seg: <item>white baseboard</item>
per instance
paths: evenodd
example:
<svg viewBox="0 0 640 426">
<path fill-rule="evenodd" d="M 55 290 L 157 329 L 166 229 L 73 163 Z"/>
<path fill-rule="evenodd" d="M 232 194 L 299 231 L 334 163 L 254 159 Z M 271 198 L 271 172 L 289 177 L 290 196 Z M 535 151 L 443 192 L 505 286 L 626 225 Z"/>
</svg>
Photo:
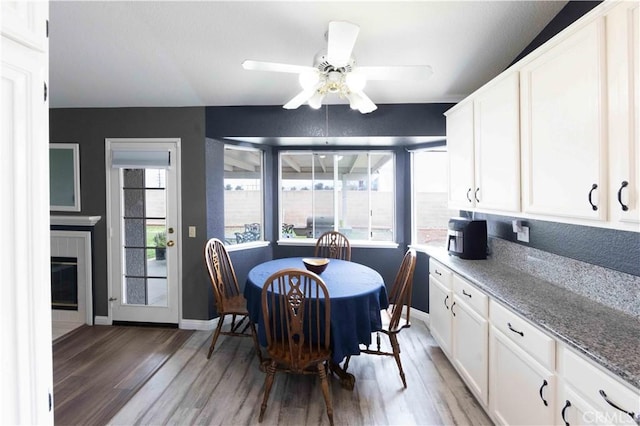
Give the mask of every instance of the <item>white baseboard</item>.
<svg viewBox="0 0 640 426">
<path fill-rule="evenodd" d="M 411 311 L 411 320 L 416 320 L 414 319 L 420 320 L 425 323 L 425 324 L 429 329 L 430 325 L 430 321 L 429 314 L 425 312 L 412 308 Z"/>
<path fill-rule="evenodd" d="M 94 319 L 94 325 L 112 325 L 112 321 L 110 317 L 106 316 L 95 316 Z"/>
<path fill-rule="evenodd" d="M 182 319 L 179 324 L 179 329 L 196 330 L 201 330 L 206 331 L 215 329 L 217 325 L 218 319 L 219 318 L 215 318 L 210 320 L 200 320 Z"/>
</svg>

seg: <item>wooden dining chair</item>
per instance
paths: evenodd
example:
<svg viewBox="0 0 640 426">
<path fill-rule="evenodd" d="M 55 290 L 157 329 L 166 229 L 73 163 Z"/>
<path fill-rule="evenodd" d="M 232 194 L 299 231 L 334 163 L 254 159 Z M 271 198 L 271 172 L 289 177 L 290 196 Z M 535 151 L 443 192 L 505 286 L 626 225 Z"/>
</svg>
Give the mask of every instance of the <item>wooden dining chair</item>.
<svg viewBox="0 0 640 426">
<path fill-rule="evenodd" d="M 261 293 L 261 298 L 268 353 L 271 359 L 268 364 L 264 388 L 264 395 L 259 417 L 260 423 L 263 419 L 276 371 L 298 374 L 317 374 L 320 379 L 328 417 L 331 425 L 333 425 L 333 410 L 325 366 L 331 357 L 330 342 L 330 300 L 328 291 L 324 282 L 318 275 L 302 269 L 290 268 L 274 273 L 266 280 Z"/>
<path fill-rule="evenodd" d="M 336 231 L 327 231 L 319 237 L 315 247 L 314 257 L 321 257 L 345 260 L 350 261 L 351 259 L 351 249 L 349 239 L 343 234 Z"/>
<path fill-rule="evenodd" d="M 416 253 L 414 249 L 409 249 L 405 254 L 392 286 L 389 298 L 389 304 L 388 308 L 381 311 L 382 327 L 380 331 L 376 332 L 376 341 L 377 349 L 372 349 L 368 346 L 360 349 L 362 353 L 377 355 L 393 356 L 398 366 L 399 372 L 404 388 L 407 388 L 406 379 L 402 366 L 400 356 L 400 348 L 397 337 L 402 329 L 410 327 L 410 313 L 412 293 L 413 278 L 416 262 Z M 381 342 L 380 333 L 386 334 L 389 338 L 392 350 L 392 352 L 381 350 Z M 348 367 L 350 357 L 346 358 L 343 368 L 345 372 Z M 405 316 L 402 316 L 404 310 Z"/>
<path fill-rule="evenodd" d="M 246 300 L 240 291 L 234 269 L 223 242 L 216 238 L 212 238 L 205 244 L 204 256 L 213 290 L 216 307 L 219 317 L 217 326 L 213 335 L 211 344 L 206 359 L 210 358 L 220 334 L 232 336 L 252 337 L 257 354 L 261 363 L 263 359 L 257 338 L 256 330 L 248 315 Z M 229 329 L 224 331 L 222 329 L 226 315 L 231 315 L 232 320 Z"/>
</svg>

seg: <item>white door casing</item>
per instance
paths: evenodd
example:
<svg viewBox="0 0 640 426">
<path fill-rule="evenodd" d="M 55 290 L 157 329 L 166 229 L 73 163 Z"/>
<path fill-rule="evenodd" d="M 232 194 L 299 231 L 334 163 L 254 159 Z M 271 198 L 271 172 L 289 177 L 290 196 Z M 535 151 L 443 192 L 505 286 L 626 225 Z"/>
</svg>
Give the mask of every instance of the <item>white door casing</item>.
<svg viewBox="0 0 640 426">
<path fill-rule="evenodd" d="M 181 250 L 180 185 L 180 138 L 153 138 L 151 139 L 105 139 L 107 186 L 107 219 L 108 235 L 107 242 L 108 260 L 109 316 L 110 321 L 152 322 L 179 324 L 181 316 Z M 165 236 L 168 242 L 166 250 L 166 302 L 158 305 L 127 301 L 127 294 L 123 293 L 126 258 L 123 252 L 124 231 L 123 222 L 124 207 L 122 203 L 122 169 L 111 167 L 111 153 L 117 151 L 157 152 L 161 150 L 169 151 L 170 165 L 166 170 L 166 229 L 170 232 Z M 141 165 L 135 169 L 143 169 Z"/>
</svg>

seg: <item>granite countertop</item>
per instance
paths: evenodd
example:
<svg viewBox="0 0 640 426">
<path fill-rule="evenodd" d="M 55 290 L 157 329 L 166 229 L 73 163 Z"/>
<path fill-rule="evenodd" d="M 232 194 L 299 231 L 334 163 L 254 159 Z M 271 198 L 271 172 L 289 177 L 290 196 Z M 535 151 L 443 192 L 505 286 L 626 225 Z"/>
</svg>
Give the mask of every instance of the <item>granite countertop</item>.
<svg viewBox="0 0 640 426">
<path fill-rule="evenodd" d="M 454 256 L 450 256 L 444 248 L 428 247 L 426 254 L 448 267 L 474 284 L 491 297 L 502 303 L 550 334 L 604 367 L 634 387 L 640 390 L 640 322 L 638 318 L 602 304 L 551 283 L 527 274 L 508 265 L 492 259 L 480 260 L 464 260 Z"/>
</svg>

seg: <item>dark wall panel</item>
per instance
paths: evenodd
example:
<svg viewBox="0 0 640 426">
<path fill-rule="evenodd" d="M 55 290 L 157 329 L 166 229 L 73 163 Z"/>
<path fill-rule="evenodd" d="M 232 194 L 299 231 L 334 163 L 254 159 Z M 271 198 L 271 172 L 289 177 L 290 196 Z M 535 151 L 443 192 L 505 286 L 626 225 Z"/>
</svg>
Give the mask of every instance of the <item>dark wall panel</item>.
<svg viewBox="0 0 640 426">
<path fill-rule="evenodd" d="M 232 107 L 206 107 L 207 122 L 206 133 L 207 137 L 215 138 L 236 136 L 253 137 L 326 137 L 326 106 L 318 110 L 302 107 L 295 110 L 286 110 L 279 106 L 256 106 Z M 378 109 L 369 115 L 352 110 L 346 105 L 332 105 L 328 107 L 329 137 L 364 136 L 445 136 L 446 128 L 443 113 L 454 105 L 449 103 L 413 104 L 378 105 Z"/>
<path fill-rule="evenodd" d="M 204 107 L 187 108 L 114 108 L 50 109 L 50 142 L 74 142 L 80 144 L 81 194 L 82 208 L 81 215 L 100 215 L 103 219 L 96 225 L 94 234 L 95 260 L 94 281 L 95 315 L 108 316 L 107 262 L 106 243 L 106 205 L 105 138 L 150 138 L 177 137 L 182 139 L 182 209 L 183 297 L 183 318 L 208 319 L 207 292 L 207 278 L 202 259 L 202 249 L 206 236 L 204 162 Z M 198 227 L 197 238 L 187 238 L 189 225 Z"/>
</svg>

